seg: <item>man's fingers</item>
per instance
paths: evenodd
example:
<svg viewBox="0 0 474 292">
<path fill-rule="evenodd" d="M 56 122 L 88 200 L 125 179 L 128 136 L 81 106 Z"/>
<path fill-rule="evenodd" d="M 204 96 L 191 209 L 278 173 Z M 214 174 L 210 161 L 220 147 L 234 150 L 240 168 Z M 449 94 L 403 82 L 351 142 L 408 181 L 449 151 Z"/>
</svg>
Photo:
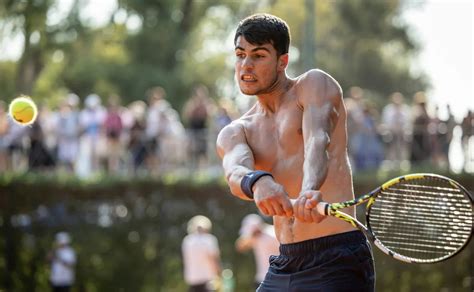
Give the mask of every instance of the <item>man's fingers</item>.
<svg viewBox="0 0 474 292">
<path fill-rule="evenodd" d="M 262 204 L 258 204 L 257 206 L 261 212 L 265 215 L 269 216 L 271 215 L 268 209 Z"/>
<path fill-rule="evenodd" d="M 310 209 L 303 207 L 302 210 L 304 214 L 305 222 L 313 222 L 312 219 L 312 214 L 311 216 L 312 210 L 313 209 Z M 306 201 L 305 205 L 306 207 L 307 203 Z"/>
<path fill-rule="evenodd" d="M 299 200 L 293 200 L 292 202 L 293 212 L 293 216 L 298 219 L 299 217 Z"/>
<path fill-rule="evenodd" d="M 293 216 L 294 212 L 293 207 L 290 201 L 291 200 L 284 200 L 282 203 L 283 209 L 287 217 L 289 217 Z"/>
<path fill-rule="evenodd" d="M 296 209 L 297 211 L 295 215 L 296 218 L 303 222 L 306 222 L 306 220 L 304 212 L 304 208 L 306 200 L 306 198 L 304 197 L 299 197 L 297 201 L 295 205 L 296 205 Z"/>
<path fill-rule="evenodd" d="M 274 202 L 272 205 L 274 212 L 275 210 L 275 215 L 282 216 L 286 215 L 285 214 L 285 213 L 282 206 L 281 206 L 279 202 Z"/>
<path fill-rule="evenodd" d="M 305 209 L 312 209 L 316 207 L 318 203 L 318 201 L 314 198 L 310 198 L 312 199 L 307 199 L 305 205 Z"/>
<path fill-rule="evenodd" d="M 272 204 L 267 204 L 266 207 L 270 214 L 270 216 L 274 216 L 278 214 L 277 213 Z"/>
<path fill-rule="evenodd" d="M 319 199 L 320 195 L 308 194 L 308 192 L 305 196 L 307 200 L 306 201 L 305 208 L 308 209 L 312 209 L 316 207 L 319 202 Z"/>
<path fill-rule="evenodd" d="M 311 215 L 312 222 L 318 223 L 325 219 L 326 217 L 320 214 L 317 209 L 313 209 L 312 208 L 310 216 Z"/>
</svg>

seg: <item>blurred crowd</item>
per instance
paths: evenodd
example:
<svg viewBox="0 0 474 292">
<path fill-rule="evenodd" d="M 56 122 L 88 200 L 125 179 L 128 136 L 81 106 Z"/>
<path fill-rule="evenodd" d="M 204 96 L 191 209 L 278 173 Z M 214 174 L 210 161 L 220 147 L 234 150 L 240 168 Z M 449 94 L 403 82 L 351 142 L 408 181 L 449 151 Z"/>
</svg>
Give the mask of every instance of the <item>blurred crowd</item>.
<svg viewBox="0 0 474 292">
<path fill-rule="evenodd" d="M 181 117 L 166 99 L 166 91 L 160 87 L 151 88 L 147 93 L 147 102 L 137 100 L 126 106 L 122 105 L 120 97 L 111 95 L 105 101 L 95 93 L 85 97 L 82 108 L 78 95 L 68 94 L 61 103 L 58 109 L 52 109 L 41 105 L 36 123 L 29 127 L 23 127 L 16 124 L 8 117 L 5 104 L 0 104 L 0 171 L 24 171 L 28 170 L 53 171 L 66 171 L 84 177 L 99 173 L 106 173 L 116 175 L 159 175 L 167 171 L 180 169 L 186 171 L 194 171 L 218 164 L 214 148 L 214 142 L 220 129 L 232 121 L 226 109 L 211 99 L 206 86 L 197 86 L 182 110 Z"/>
<path fill-rule="evenodd" d="M 472 164 L 474 157 L 474 114 L 469 110 L 461 122 L 457 122 L 448 104 L 442 116 L 439 106 L 435 106 L 433 110 L 428 109 L 427 98 L 423 92 L 416 93 L 410 103 L 406 102 L 404 96 L 398 92 L 391 94 L 388 104 L 384 105 L 380 112 L 374 104 L 364 97 L 364 90 L 358 87 L 352 87 L 345 101 L 348 115 L 348 134 L 349 140 L 348 145 L 354 171 L 383 168 L 389 170 L 399 170 L 406 171 L 412 168 L 435 168 L 449 171 L 454 134 L 457 129 L 461 131 L 461 153 L 453 153 L 464 162 L 463 169 L 467 171 L 468 164 Z"/>
<path fill-rule="evenodd" d="M 147 93 L 147 101 L 135 101 L 126 106 L 122 105 L 120 97 L 114 95 L 104 99 L 96 94 L 86 96 L 82 105 L 79 97 L 74 94 L 66 95 L 56 110 L 41 105 L 38 119 L 31 127 L 22 127 L 12 122 L 7 113 L 6 104 L 0 101 L 0 172 L 33 170 L 66 171 L 84 177 L 99 173 L 118 175 L 149 175 L 158 176 L 166 172 L 175 171 L 190 172 L 213 169 L 220 172 L 220 162 L 215 153 L 215 140 L 220 130 L 239 115 L 239 111 L 230 103 L 217 102 L 209 96 L 208 89 L 200 84 L 194 88 L 192 95 L 181 110 L 181 115 L 167 102 L 165 89 L 158 87 L 151 88 Z M 470 110 L 461 121 L 456 121 L 448 105 L 443 116 L 438 108 L 429 111 L 425 94 L 419 91 L 408 103 L 401 93 L 396 92 L 390 96 L 389 103 L 381 107 L 364 96 L 364 90 L 353 86 L 346 95 L 347 120 L 349 138 L 348 145 L 353 171 L 375 170 L 381 168 L 406 171 L 417 166 L 450 169 L 450 149 L 456 129 L 460 132 L 462 153 L 457 153 L 463 158 L 465 171 L 469 163 L 474 164 L 474 114 Z"/>
</svg>

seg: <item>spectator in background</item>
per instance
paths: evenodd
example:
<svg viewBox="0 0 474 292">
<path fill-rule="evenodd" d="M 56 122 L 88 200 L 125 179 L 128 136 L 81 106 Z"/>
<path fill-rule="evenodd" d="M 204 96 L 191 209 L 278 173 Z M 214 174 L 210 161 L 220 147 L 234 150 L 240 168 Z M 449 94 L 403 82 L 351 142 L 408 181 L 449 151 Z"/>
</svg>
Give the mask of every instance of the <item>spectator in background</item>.
<svg viewBox="0 0 474 292">
<path fill-rule="evenodd" d="M 81 177 L 85 177 L 99 171 L 100 142 L 103 141 L 101 130 L 106 114 L 104 109 L 101 104 L 101 98 L 96 94 L 89 94 L 85 100 L 85 108 L 80 113 L 79 119 L 81 128 L 80 147 L 77 168 L 77 174 Z"/>
<path fill-rule="evenodd" d="M 162 139 L 160 140 L 161 146 L 160 152 L 161 160 L 161 170 L 166 171 L 173 167 L 177 167 L 183 164 L 186 158 L 186 132 L 179 115 L 177 111 L 172 108 L 170 104 L 167 101 L 163 113 L 162 118 L 164 126 L 162 130 Z"/>
<path fill-rule="evenodd" d="M 430 133 L 432 148 L 432 160 L 435 166 L 445 169 L 450 170 L 449 157 L 449 150 L 450 144 L 452 140 L 453 135 L 453 131 L 456 124 L 454 120 L 454 117 L 451 112 L 449 105 L 447 105 L 447 118 L 445 119 L 442 118 L 439 112 L 439 108 L 440 107 L 436 106 L 435 111 L 435 115 L 430 121 L 429 131 Z"/>
<path fill-rule="evenodd" d="M 236 249 L 240 252 L 244 252 L 248 250 L 253 250 L 256 265 L 255 286 L 256 290 L 264 279 L 269 267 L 269 260 L 272 255 L 279 255 L 279 243 L 276 237 L 273 226 L 265 223 L 259 215 L 255 214 L 250 214 L 244 217 L 240 230 L 240 236 L 236 242 Z"/>
<path fill-rule="evenodd" d="M 123 126 L 121 115 L 119 111 L 120 109 L 120 99 L 117 95 L 112 95 L 108 101 L 108 106 L 106 115 L 103 126 L 104 128 L 107 141 L 106 161 L 108 173 L 111 174 L 117 174 L 119 170 L 120 162 L 120 157 L 122 152 L 121 141 L 121 137 Z"/>
<path fill-rule="evenodd" d="M 217 113 L 215 116 L 215 121 L 217 133 L 219 133 L 224 127 L 232 122 L 232 120 L 228 113 L 226 108 L 220 105 L 218 107 Z"/>
<path fill-rule="evenodd" d="M 7 131 L 2 140 L 3 147 L 6 147 L 7 151 L 7 170 L 18 171 L 26 169 L 27 163 L 26 157 L 25 155 L 26 151 L 25 142 L 29 134 L 30 128 L 19 125 L 12 120 L 13 119 L 8 118 L 8 122 Z"/>
<path fill-rule="evenodd" d="M 70 93 L 62 103 L 59 112 L 57 129 L 58 141 L 58 159 L 59 165 L 65 166 L 66 170 L 70 172 L 73 172 L 77 158 L 79 147 L 79 136 L 80 132 L 78 104 L 79 104 L 79 98 L 76 94 Z"/>
<path fill-rule="evenodd" d="M 56 234 L 54 248 L 48 255 L 48 260 L 50 261 L 51 265 L 50 281 L 53 292 L 69 292 L 74 283 L 75 279 L 75 273 L 76 255 L 74 249 L 70 246 L 71 240 L 69 234 L 65 232 L 60 232 Z"/>
<path fill-rule="evenodd" d="M 189 141 L 189 153 L 192 165 L 191 164 L 192 169 L 199 168 L 201 164 L 206 162 L 207 158 L 207 147 L 208 121 L 210 108 L 209 93 L 207 87 L 201 85 L 194 88 L 192 96 L 186 103 L 183 111 L 184 119 L 187 125 Z"/>
<path fill-rule="evenodd" d="M 396 92 L 391 95 L 391 102 L 385 106 L 382 112 L 382 129 L 384 140 L 386 144 L 386 158 L 389 163 L 389 168 L 401 169 L 406 168 L 405 165 L 408 166 L 408 148 L 410 139 L 409 135 L 411 123 L 411 112 L 409 106 L 404 103 L 404 97 L 400 92 Z"/>
<path fill-rule="evenodd" d="M 355 170 L 364 170 L 378 168 L 383 157 L 383 149 L 378 134 L 378 129 L 376 128 L 375 117 L 377 114 L 375 110 L 364 98 L 364 93 L 362 89 L 358 87 L 352 87 L 350 90 L 350 98 L 346 99 L 348 121 L 347 123 L 349 139 L 349 150 Z"/>
<path fill-rule="evenodd" d="M 426 103 L 426 97 L 424 92 L 417 92 L 414 96 L 414 114 L 411 150 L 411 162 L 412 166 L 419 165 L 428 162 L 431 155 L 431 147 L 430 134 L 428 128 L 430 123 L 430 119 L 427 112 Z"/>
<path fill-rule="evenodd" d="M 384 156 L 383 147 L 379 138 L 378 130 L 376 126 L 376 122 L 378 114 L 374 107 L 370 103 L 366 102 L 362 104 L 363 110 L 362 123 L 358 126 L 360 126 L 358 134 L 360 140 L 358 150 L 355 154 L 355 160 L 354 160 L 356 168 L 360 170 L 376 170 L 380 165 Z"/>
<path fill-rule="evenodd" d="M 41 115 L 46 111 L 41 111 L 38 116 L 38 120 L 32 124 L 29 130 L 29 134 L 30 146 L 27 151 L 28 155 L 28 165 L 30 170 L 42 170 L 51 169 L 55 166 L 56 162 L 52 153 L 51 154 L 52 150 L 47 148 L 43 131 L 42 124 L 43 119 L 41 119 Z"/>
<path fill-rule="evenodd" d="M 164 114 L 165 106 L 167 103 L 164 99 L 166 95 L 165 91 L 161 86 L 150 88 L 147 93 L 149 105 L 146 115 L 145 136 L 146 134 L 146 147 L 147 151 L 146 160 L 148 170 L 151 174 L 158 175 L 159 171 L 158 167 L 159 167 L 160 137 L 163 131 L 163 127 L 165 127 L 163 118 Z"/>
<path fill-rule="evenodd" d="M 187 226 L 188 235 L 183 239 L 182 246 L 182 250 L 184 269 L 184 277 L 185 281 L 189 286 L 189 292 L 200 292 L 215 291 L 215 287 L 213 287 L 213 281 L 218 279 L 221 271 L 220 260 L 220 252 L 217 238 L 211 234 L 212 223 L 206 216 L 198 215 L 190 219 Z"/>
<path fill-rule="evenodd" d="M 54 161 L 55 162 L 57 161 L 58 141 L 58 137 L 57 133 L 58 129 L 58 112 L 54 109 L 46 105 L 40 106 L 40 112 L 35 123 L 39 123 L 41 128 L 43 138 L 43 143 L 46 150 Z"/>
<path fill-rule="evenodd" d="M 474 113 L 469 109 L 467 113 L 463 119 L 461 123 L 462 134 L 461 137 L 462 145 L 464 156 L 464 170 L 468 170 L 469 164 L 473 161 L 474 157 L 472 148 L 473 146 L 472 138 L 474 135 Z"/>
<path fill-rule="evenodd" d="M 446 137 L 443 141 L 442 145 L 441 146 L 446 159 L 447 164 L 447 168 L 450 169 L 450 164 L 449 155 L 451 143 L 454 135 L 454 130 L 457 124 L 451 109 L 449 103 L 446 107 L 447 114 L 447 118 L 443 120 L 443 124 L 445 125 L 446 129 Z"/>
<path fill-rule="evenodd" d="M 7 146 L 5 142 L 5 138 L 8 132 L 9 123 L 8 120 L 6 104 L 2 101 L 0 101 L 0 172 L 3 172 L 7 170 L 7 159 L 8 161 L 7 152 Z"/>
<path fill-rule="evenodd" d="M 145 120 L 144 118 L 146 110 L 146 106 L 145 102 L 141 101 L 136 101 L 131 103 L 128 107 L 133 117 L 133 120 L 129 132 L 129 136 L 128 149 L 131 155 L 132 165 L 133 169 L 133 173 L 136 175 L 143 165 L 145 161 L 147 153 L 147 144 L 145 133 Z"/>
<path fill-rule="evenodd" d="M 362 130 L 364 127 L 364 119 L 363 90 L 359 87 L 351 87 L 349 90 L 349 96 L 344 101 L 346 105 L 347 115 L 347 122 L 348 144 L 348 153 L 355 171 L 357 170 L 357 166 L 355 162 L 357 159 L 357 154 L 364 150 L 364 143 L 363 139 Z"/>
<path fill-rule="evenodd" d="M 217 140 L 218 135 L 223 128 L 232 122 L 232 118 L 230 116 L 226 107 L 224 104 L 225 103 L 221 101 L 211 108 L 213 109 L 211 115 L 210 124 L 208 128 L 208 140 L 212 143 L 208 143 L 207 150 L 208 150 L 207 157 L 207 163 L 208 167 L 213 167 L 210 169 L 218 169 L 218 175 L 220 175 L 221 168 L 220 164 L 220 160 L 217 155 L 217 151 L 215 143 L 211 142 Z"/>
</svg>

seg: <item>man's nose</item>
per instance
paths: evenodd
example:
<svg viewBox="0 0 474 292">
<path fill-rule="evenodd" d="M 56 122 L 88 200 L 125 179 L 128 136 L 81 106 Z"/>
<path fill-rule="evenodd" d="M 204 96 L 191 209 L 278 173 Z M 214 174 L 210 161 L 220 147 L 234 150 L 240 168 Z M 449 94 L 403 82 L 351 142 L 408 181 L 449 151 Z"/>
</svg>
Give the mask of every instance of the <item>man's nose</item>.
<svg viewBox="0 0 474 292">
<path fill-rule="evenodd" d="M 253 66 L 253 62 L 251 58 L 249 57 L 245 57 L 242 62 L 242 68 L 252 68 Z"/>
</svg>

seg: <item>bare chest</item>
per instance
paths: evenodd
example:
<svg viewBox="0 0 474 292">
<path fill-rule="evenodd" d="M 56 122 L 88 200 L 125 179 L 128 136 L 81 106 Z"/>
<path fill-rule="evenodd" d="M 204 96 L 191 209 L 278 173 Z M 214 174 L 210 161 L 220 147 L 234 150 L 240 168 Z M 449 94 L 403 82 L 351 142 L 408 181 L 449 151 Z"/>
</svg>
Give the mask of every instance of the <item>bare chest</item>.
<svg viewBox="0 0 474 292">
<path fill-rule="evenodd" d="M 255 166 L 259 169 L 264 169 L 270 171 L 276 174 L 280 171 L 287 171 L 301 166 L 304 156 L 304 147 L 302 131 L 302 110 L 296 106 L 285 109 L 274 115 L 256 115 L 249 123 L 246 132 L 248 143 L 252 150 L 255 162 Z"/>
</svg>

